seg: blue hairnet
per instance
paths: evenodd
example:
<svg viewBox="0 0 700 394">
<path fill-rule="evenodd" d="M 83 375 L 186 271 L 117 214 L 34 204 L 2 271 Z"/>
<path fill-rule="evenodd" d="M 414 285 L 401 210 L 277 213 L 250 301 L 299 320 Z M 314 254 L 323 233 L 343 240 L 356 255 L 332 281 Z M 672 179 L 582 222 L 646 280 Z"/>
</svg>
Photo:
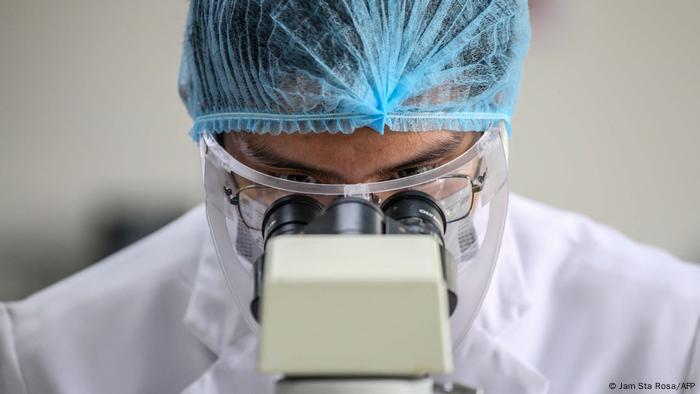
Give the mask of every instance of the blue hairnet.
<svg viewBox="0 0 700 394">
<path fill-rule="evenodd" d="M 399 131 L 426 131 L 430 130 L 481 131 L 500 120 L 509 123 L 518 93 L 523 59 L 529 42 L 530 33 L 526 0 L 191 0 L 180 79 L 181 96 L 195 122 L 190 134 L 196 140 L 204 130 L 213 133 L 242 130 L 259 133 L 328 132 L 352 133 L 355 128 L 368 126 L 383 134 L 385 127 Z"/>
</svg>

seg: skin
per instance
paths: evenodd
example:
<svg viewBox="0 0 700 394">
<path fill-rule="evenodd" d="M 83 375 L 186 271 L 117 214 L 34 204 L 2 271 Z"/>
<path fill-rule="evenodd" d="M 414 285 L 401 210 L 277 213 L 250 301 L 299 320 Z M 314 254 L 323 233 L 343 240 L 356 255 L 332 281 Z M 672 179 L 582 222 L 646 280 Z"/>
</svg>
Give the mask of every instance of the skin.
<svg viewBox="0 0 700 394">
<path fill-rule="evenodd" d="M 414 132 L 396 132 L 388 131 L 381 135 L 369 128 L 359 128 L 352 134 L 284 134 L 275 136 L 238 132 L 227 133 L 222 138 L 223 146 L 229 153 L 248 166 L 265 173 L 297 181 L 324 183 L 340 183 L 349 184 L 373 182 L 401 177 L 415 174 L 445 163 L 457 157 L 471 146 L 480 134 L 448 131 Z"/>
</svg>

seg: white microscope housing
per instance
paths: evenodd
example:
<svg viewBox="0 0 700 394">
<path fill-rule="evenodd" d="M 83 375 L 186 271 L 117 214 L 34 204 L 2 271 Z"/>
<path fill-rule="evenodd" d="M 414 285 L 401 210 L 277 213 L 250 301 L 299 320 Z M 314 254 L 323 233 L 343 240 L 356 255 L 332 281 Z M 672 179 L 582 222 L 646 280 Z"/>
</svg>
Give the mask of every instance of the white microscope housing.
<svg viewBox="0 0 700 394">
<path fill-rule="evenodd" d="M 433 386 L 429 374 L 446 374 L 452 371 L 452 359 L 447 290 L 441 249 L 433 236 L 412 235 L 282 235 L 271 239 L 267 245 L 261 296 L 259 366 L 261 372 L 282 374 L 286 377 L 277 386 L 279 394 L 302 393 L 433 393 Z"/>
</svg>

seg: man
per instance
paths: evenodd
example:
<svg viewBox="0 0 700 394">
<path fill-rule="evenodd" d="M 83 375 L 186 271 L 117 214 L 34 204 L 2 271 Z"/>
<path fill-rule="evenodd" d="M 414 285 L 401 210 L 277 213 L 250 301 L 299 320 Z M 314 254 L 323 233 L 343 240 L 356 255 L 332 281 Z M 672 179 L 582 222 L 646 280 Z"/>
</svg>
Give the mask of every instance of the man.
<svg viewBox="0 0 700 394">
<path fill-rule="evenodd" d="M 385 183 L 425 191 L 440 205 L 447 219 L 446 245 L 468 273 L 472 266 L 495 274 L 484 279 L 460 274 L 458 286 L 476 297 L 461 297 L 452 322 L 454 341 L 455 372 L 441 380 L 482 388 L 487 393 L 604 393 L 622 388 L 628 392 L 700 391 L 700 271 L 664 252 L 632 242 L 616 232 L 577 215 L 552 209 L 511 194 L 506 218 L 505 147 L 529 34 L 526 3 L 514 0 L 342 2 L 192 0 L 190 7 L 180 91 L 195 121 L 191 136 L 199 143 L 204 165 L 207 210 L 200 206 L 157 233 L 86 270 L 20 302 L 0 306 L 0 393 L 269 393 L 275 378 L 259 374 L 255 367 L 257 327 L 248 307 L 252 297 L 251 263 L 262 251 L 261 219 L 269 205 L 292 189 L 326 203 L 322 196 L 346 193 L 364 195 L 379 205 L 396 192 Z"/>
</svg>

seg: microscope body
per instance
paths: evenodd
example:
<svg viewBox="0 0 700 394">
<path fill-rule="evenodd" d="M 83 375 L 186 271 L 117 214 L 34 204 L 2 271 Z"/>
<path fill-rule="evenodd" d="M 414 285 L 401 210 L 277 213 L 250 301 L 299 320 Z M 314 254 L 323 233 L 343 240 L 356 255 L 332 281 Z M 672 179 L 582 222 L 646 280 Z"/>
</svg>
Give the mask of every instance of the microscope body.
<svg viewBox="0 0 700 394">
<path fill-rule="evenodd" d="M 360 199 L 344 199 L 322 212 L 300 198 L 276 210 L 271 207 L 264 222 L 265 252 L 255 263 L 256 288 L 251 310 L 261 325 L 257 368 L 264 373 L 283 375 L 276 388 L 277 394 L 321 394 L 363 393 L 432 394 L 436 389 L 430 376 L 449 374 L 453 368 L 449 317 L 457 305 L 454 263 L 445 249 L 443 240 L 444 222 L 420 196 L 411 195 L 407 203 L 402 200 L 383 211 Z M 476 392 L 465 388 L 441 392 L 467 393 Z"/>
<path fill-rule="evenodd" d="M 280 372 L 297 375 L 354 375 L 375 376 L 415 375 L 450 372 L 452 365 L 448 320 L 447 293 L 438 245 L 428 236 L 324 235 L 289 235 L 272 239 L 267 251 L 261 320 L 260 365 L 264 372 Z"/>
</svg>

